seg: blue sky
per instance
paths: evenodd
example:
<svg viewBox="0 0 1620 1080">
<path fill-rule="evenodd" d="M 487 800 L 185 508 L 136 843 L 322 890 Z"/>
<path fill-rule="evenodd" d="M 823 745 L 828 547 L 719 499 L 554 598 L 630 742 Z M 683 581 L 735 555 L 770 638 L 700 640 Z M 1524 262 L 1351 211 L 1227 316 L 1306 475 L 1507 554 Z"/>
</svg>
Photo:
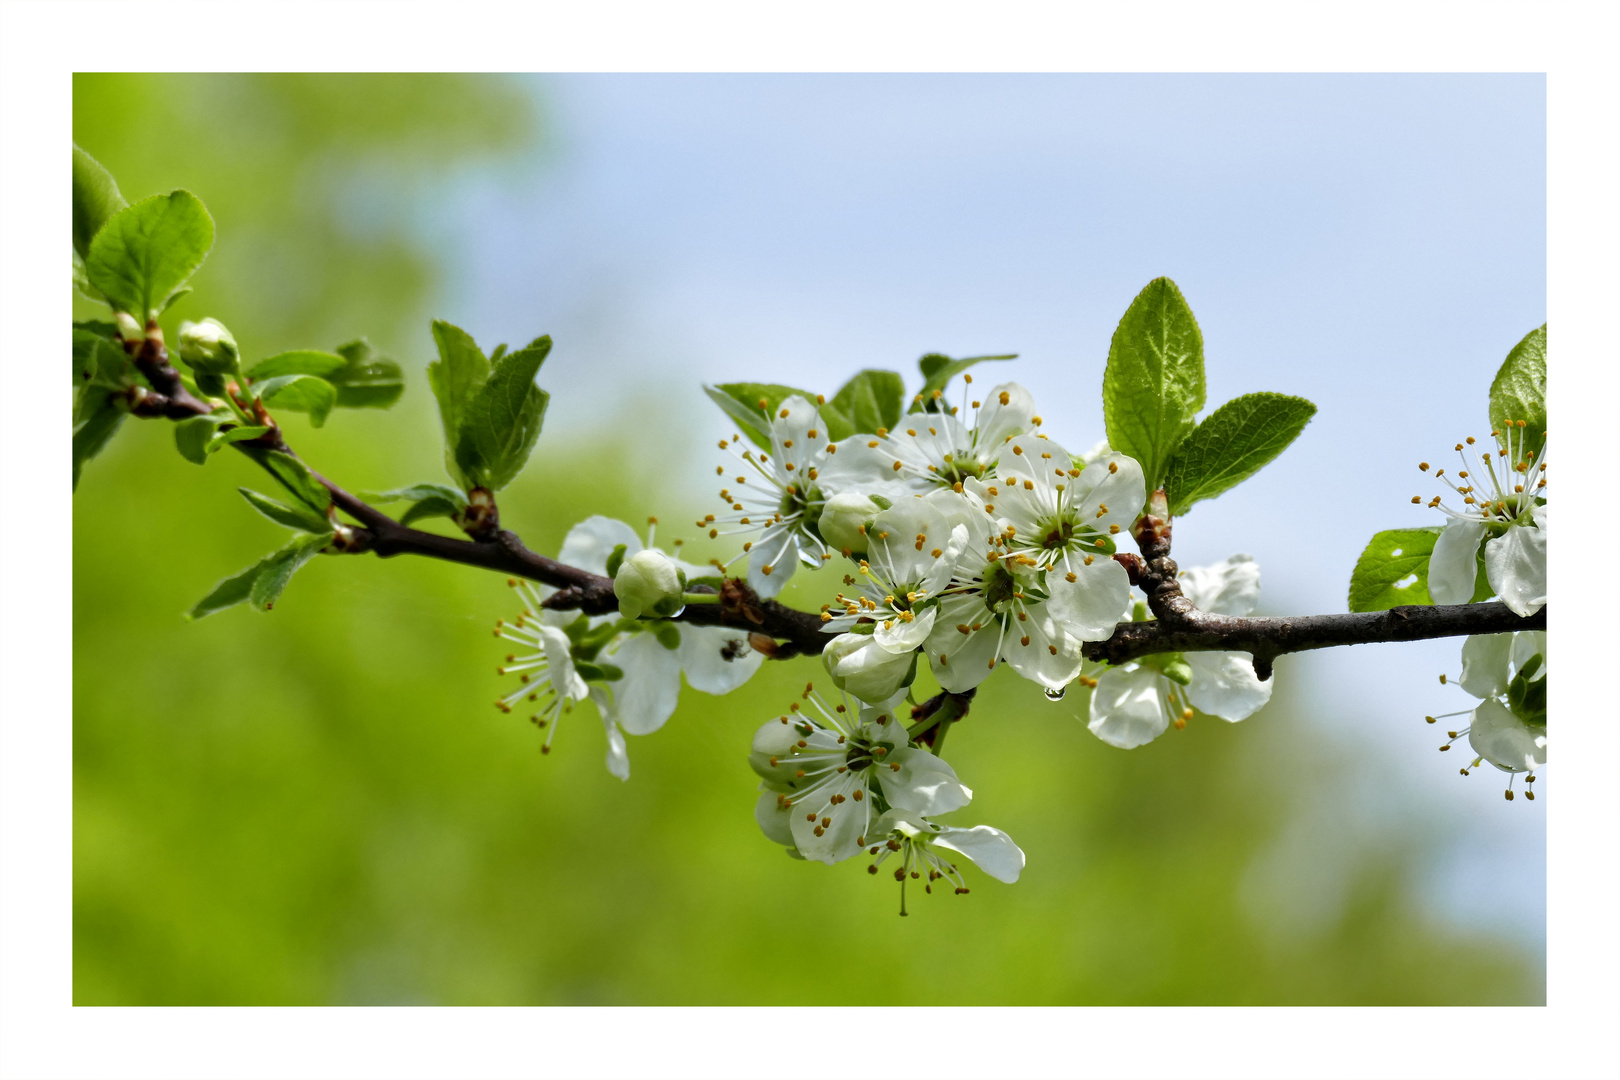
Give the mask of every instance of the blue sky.
<svg viewBox="0 0 1620 1080">
<path fill-rule="evenodd" d="M 1204 329 L 1210 408 L 1242 392 L 1269 390 L 1308 396 L 1321 410 L 1294 448 L 1252 480 L 1177 525 L 1177 557 L 1187 566 L 1246 550 L 1261 562 L 1268 611 L 1342 611 L 1350 566 L 1375 530 L 1438 521 L 1408 502 L 1434 493 L 1415 470 L 1467 434 L 1484 435 L 1487 385 L 1507 350 L 1546 318 L 1546 100 L 1541 76 L 591 76 L 535 79 L 550 130 L 544 151 L 511 167 L 464 176 L 423 222 L 455 268 L 437 309 L 484 340 L 526 341 L 544 330 L 558 343 L 543 380 L 554 396 L 548 432 L 584 434 L 602 410 L 637 410 L 640 430 L 697 458 L 719 428 L 698 384 L 739 379 L 786 382 L 829 393 L 862 367 L 891 367 L 913 377 L 921 353 L 1020 352 L 996 374 L 1031 388 L 1054 438 L 1078 451 L 1103 438 L 1099 391 L 1110 334 L 1133 295 L 1155 275 L 1179 283 Z M 1436 689 L 1436 673 L 1457 670 L 1456 642 L 1346 649 L 1282 662 L 1280 675 L 1309 680 L 1320 706 L 1306 722 L 1380 766 L 1379 792 L 1345 788 L 1317 826 L 1353 843 L 1409 812 L 1440 816 L 1458 837 L 1427 886 L 1446 913 L 1538 939 L 1545 916 L 1544 803 L 1504 805 L 1495 776 L 1460 779 L 1417 716 L 1465 703 Z M 710 494 L 690 469 L 692 500 Z"/>
</svg>

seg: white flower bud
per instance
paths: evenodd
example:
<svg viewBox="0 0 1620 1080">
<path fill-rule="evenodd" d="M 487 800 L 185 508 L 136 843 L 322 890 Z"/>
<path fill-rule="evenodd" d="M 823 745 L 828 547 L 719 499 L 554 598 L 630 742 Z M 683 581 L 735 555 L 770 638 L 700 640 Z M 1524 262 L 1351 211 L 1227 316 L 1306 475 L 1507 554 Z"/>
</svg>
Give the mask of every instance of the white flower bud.
<svg viewBox="0 0 1620 1080">
<path fill-rule="evenodd" d="M 618 597 L 620 613 L 632 619 L 644 615 L 666 619 L 683 609 L 684 579 L 676 564 L 660 550 L 644 549 L 625 559 L 614 579 L 614 593 Z"/>
<path fill-rule="evenodd" d="M 876 643 L 872 636 L 847 633 L 834 638 L 823 650 L 823 663 L 837 686 L 865 703 L 884 702 L 894 696 L 908 681 L 916 655 L 915 651 L 891 652 Z"/>
<path fill-rule="evenodd" d="M 222 375 L 234 372 L 239 355 L 238 346 L 229 330 L 214 318 L 205 318 L 201 323 L 186 321 L 181 324 L 179 336 L 179 356 L 198 371 Z"/>
<path fill-rule="evenodd" d="M 823 540 L 835 550 L 856 552 L 867 551 L 868 541 L 860 529 L 868 525 L 884 508 L 867 495 L 852 493 L 841 493 L 834 496 L 826 502 L 819 519 L 818 526 Z"/>
<path fill-rule="evenodd" d="M 131 342 L 144 340 L 145 336 L 144 328 L 134 317 L 125 312 L 118 312 L 115 316 L 115 322 L 119 336 L 125 341 Z"/>
</svg>

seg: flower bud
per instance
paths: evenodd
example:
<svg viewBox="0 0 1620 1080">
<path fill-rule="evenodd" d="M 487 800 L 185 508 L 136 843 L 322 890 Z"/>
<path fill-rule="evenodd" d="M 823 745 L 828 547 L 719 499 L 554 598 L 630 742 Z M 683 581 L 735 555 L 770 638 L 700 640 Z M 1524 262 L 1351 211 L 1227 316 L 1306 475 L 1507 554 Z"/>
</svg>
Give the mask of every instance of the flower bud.
<svg viewBox="0 0 1620 1080">
<path fill-rule="evenodd" d="M 849 633 L 840 635 L 827 644 L 822 655 L 824 664 L 836 686 L 864 702 L 874 703 L 887 701 L 909 682 L 914 672 L 915 651 L 890 652 L 877 643 L 872 636 Z"/>
<path fill-rule="evenodd" d="M 144 340 L 145 336 L 144 330 L 140 323 L 132 316 L 125 312 L 117 312 L 115 316 L 115 322 L 120 338 L 127 342 L 132 342 Z"/>
<path fill-rule="evenodd" d="M 867 538 L 860 530 L 869 524 L 883 508 L 869 496 L 855 493 L 842 493 L 834 496 L 826 502 L 819 519 L 818 527 L 824 541 L 836 550 L 858 552 L 867 550 Z"/>
<path fill-rule="evenodd" d="M 179 336 L 179 356 L 197 372 L 220 375 L 234 374 L 239 358 L 238 346 L 228 329 L 216 319 L 206 317 L 201 323 L 186 321 L 181 324 Z"/>
<path fill-rule="evenodd" d="M 632 619 L 643 616 L 666 618 L 683 609 L 684 578 L 674 562 L 660 550 L 645 549 L 623 560 L 614 579 L 614 591 L 619 601 L 620 613 Z"/>
</svg>

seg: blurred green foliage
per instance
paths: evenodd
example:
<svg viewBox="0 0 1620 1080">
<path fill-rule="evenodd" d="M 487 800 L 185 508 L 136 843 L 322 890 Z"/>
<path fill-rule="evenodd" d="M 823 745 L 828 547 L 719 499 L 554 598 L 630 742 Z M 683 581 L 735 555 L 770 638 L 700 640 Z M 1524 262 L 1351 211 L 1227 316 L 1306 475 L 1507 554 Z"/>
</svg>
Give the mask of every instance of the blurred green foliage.
<svg viewBox="0 0 1620 1080">
<path fill-rule="evenodd" d="M 1299 727 L 1303 688 L 1284 682 L 1270 708 L 1239 726 L 1202 718 L 1139 751 L 1114 751 L 1085 732 L 1083 693 L 1055 705 L 1015 677 L 993 679 L 950 739 L 949 756 L 977 797 L 956 823 L 990 822 L 1011 832 L 1031 859 L 1022 882 L 1005 887 L 969 869 L 971 896 L 916 897 L 911 918 L 897 919 L 897 885 L 855 861 L 833 868 L 790 861 L 757 833 L 748 736 L 821 670 L 813 660 L 768 664 L 749 686 L 721 700 L 690 691 L 663 732 L 631 741 L 632 781 L 623 785 L 605 773 L 600 728 L 589 707 L 567 718 L 547 759 L 531 726 L 490 707 L 501 685 L 492 620 L 518 610 L 502 580 L 425 559 L 317 558 L 268 616 L 240 609 L 191 625 L 180 614 L 215 583 L 279 544 L 281 531 L 243 505 L 233 488 L 259 481 L 247 460 L 227 452 L 201 470 L 178 457 L 166 424 L 137 422 L 85 471 L 74 513 L 74 987 L 76 1004 L 509 1003 L 651 1004 L 1526 1003 L 1544 1001 L 1543 976 L 1528 949 L 1437 925 L 1413 898 L 1413 878 L 1443 840 L 1421 822 L 1378 832 L 1378 844 L 1323 851 L 1313 843 L 1314 800 L 1346 763 Z M 412 238 L 412 207 L 460 169 L 509 162 L 534 150 L 541 120 L 525 87 L 499 78 L 283 76 L 80 76 L 75 83 L 75 139 L 111 169 L 130 198 L 183 185 L 203 196 L 219 223 L 219 246 L 173 319 L 217 315 L 234 328 L 250 357 L 367 334 L 405 363 L 410 388 L 394 412 L 343 414 L 319 432 L 292 418 L 288 438 L 317 466 L 356 490 L 442 479 L 437 427 L 423 378 L 435 258 Z M 529 468 L 503 495 L 503 517 L 539 550 L 554 552 L 569 524 L 590 513 L 681 520 L 649 470 L 674 463 L 605 459 L 602 447 L 562 447 L 542 436 Z M 795 582 L 788 599 L 811 604 L 830 575 Z"/>
</svg>

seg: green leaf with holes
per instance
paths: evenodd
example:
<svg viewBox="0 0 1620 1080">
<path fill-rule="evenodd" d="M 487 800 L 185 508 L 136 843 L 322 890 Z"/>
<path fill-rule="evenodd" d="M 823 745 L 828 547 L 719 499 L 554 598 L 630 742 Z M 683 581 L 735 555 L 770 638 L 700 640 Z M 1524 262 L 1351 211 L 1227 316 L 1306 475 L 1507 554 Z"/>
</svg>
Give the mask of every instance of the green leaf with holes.
<svg viewBox="0 0 1620 1080">
<path fill-rule="evenodd" d="M 144 321 L 150 313 L 160 312 L 202 264 L 213 244 L 214 224 L 202 202 L 186 190 L 178 190 L 166 195 L 148 197 L 119 211 L 106 221 L 90 243 L 84 262 L 89 283 L 104 296 L 113 307 Z"/>
<path fill-rule="evenodd" d="M 1305 399 L 1272 393 L 1253 393 L 1228 401 L 1199 423 L 1171 457 L 1164 483 L 1172 516 L 1180 516 L 1198 501 L 1215 497 L 1249 477 L 1278 456 L 1301 433 L 1316 411 L 1316 406 Z"/>
<path fill-rule="evenodd" d="M 1427 585 L 1430 557 L 1443 526 L 1427 526 L 1422 528 L 1389 530 L 1375 534 L 1358 560 L 1352 574 L 1348 600 L 1349 610 L 1353 612 L 1380 611 L 1403 605 L 1429 605 L 1433 603 Z M 1471 602 L 1482 602 L 1492 595 L 1485 570 L 1482 543 L 1476 555 L 1476 590 Z"/>
<path fill-rule="evenodd" d="M 1130 305 L 1112 337 L 1103 384 L 1103 404 L 1107 439 L 1113 449 L 1137 459 L 1143 468 L 1149 493 L 1163 485 L 1171 456 L 1194 429 L 1196 416 L 1206 402 L 1202 335 L 1192 311 L 1174 282 L 1162 277 L 1150 282 Z"/>
</svg>

